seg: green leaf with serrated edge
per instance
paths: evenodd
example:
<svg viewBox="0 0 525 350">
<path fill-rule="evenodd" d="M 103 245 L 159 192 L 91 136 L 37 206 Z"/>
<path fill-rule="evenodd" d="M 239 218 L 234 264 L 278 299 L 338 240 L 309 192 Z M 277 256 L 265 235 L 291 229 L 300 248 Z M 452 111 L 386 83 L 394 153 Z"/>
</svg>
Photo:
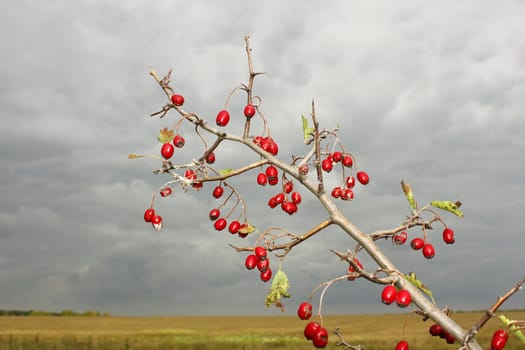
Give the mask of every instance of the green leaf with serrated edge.
<svg viewBox="0 0 525 350">
<path fill-rule="evenodd" d="M 223 169 L 219 170 L 220 175 L 223 176 L 227 175 L 233 172 L 234 170 L 231 168 L 227 168 L 229 169 Z"/>
<path fill-rule="evenodd" d="M 455 203 L 450 201 L 432 201 L 430 204 L 434 207 L 444 210 L 445 210 L 454 214 L 461 218 L 463 218 L 463 214 L 459 209 L 458 202 Z"/>
<path fill-rule="evenodd" d="M 519 330 L 517 326 L 513 324 L 513 323 L 517 322 L 515 320 L 511 320 L 507 318 L 507 317 L 503 315 L 499 315 L 498 317 L 509 329 L 521 342 L 525 344 L 525 335 Z"/>
<path fill-rule="evenodd" d="M 303 115 L 301 115 L 302 120 L 302 124 L 304 139 L 304 141 L 306 144 L 311 133 L 313 133 L 314 129 L 315 128 L 310 128 L 308 124 L 308 119 Z"/>
<path fill-rule="evenodd" d="M 411 187 L 408 183 L 403 180 L 401 180 L 401 185 L 406 198 L 411 206 L 414 210 L 417 210 L 417 205 L 415 201 Z"/>
<path fill-rule="evenodd" d="M 272 304 L 284 311 L 284 305 L 281 301 L 281 298 L 288 298 L 291 296 L 288 290 L 290 286 L 287 275 L 282 270 L 279 264 L 279 269 L 273 278 L 271 286 L 266 298 L 265 304 L 267 308 Z"/>
<path fill-rule="evenodd" d="M 432 291 L 425 286 L 419 279 L 417 279 L 416 275 L 414 272 L 410 272 L 404 275 L 406 279 L 424 293 L 429 296 L 434 304 L 436 304 L 435 300 L 434 300 Z"/>
<path fill-rule="evenodd" d="M 174 130 L 163 127 L 165 128 L 161 129 L 159 135 L 157 136 L 157 140 L 161 143 L 167 143 L 171 142 L 174 138 Z"/>
</svg>

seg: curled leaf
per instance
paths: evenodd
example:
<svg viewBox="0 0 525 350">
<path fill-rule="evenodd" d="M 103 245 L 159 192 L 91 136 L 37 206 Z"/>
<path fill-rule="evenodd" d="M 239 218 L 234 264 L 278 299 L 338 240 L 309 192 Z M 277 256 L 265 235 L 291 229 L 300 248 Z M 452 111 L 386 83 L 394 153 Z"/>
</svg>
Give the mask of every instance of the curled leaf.
<svg viewBox="0 0 525 350">
<path fill-rule="evenodd" d="M 164 128 L 160 130 L 159 137 L 158 135 L 157 140 L 161 143 L 167 143 L 171 142 L 174 138 L 174 130 L 164 127 Z"/>
<path fill-rule="evenodd" d="M 279 266 L 279 270 L 275 275 L 272 281 L 271 287 L 266 297 L 265 303 L 267 308 L 272 304 L 279 308 L 284 312 L 285 310 L 284 305 L 281 301 L 281 298 L 288 298 L 291 296 L 288 291 L 289 287 L 290 287 L 287 275 L 282 271 L 281 266 Z"/>
<path fill-rule="evenodd" d="M 411 206 L 414 210 L 417 210 L 417 205 L 415 201 L 411 187 L 408 183 L 403 180 L 401 180 L 401 185 L 406 198 Z"/>
<path fill-rule="evenodd" d="M 459 206 L 461 206 L 461 202 L 454 202 L 456 203 L 449 201 L 432 201 L 430 204 L 434 207 L 445 210 L 454 214 L 461 218 L 463 218 L 463 213 L 459 210 Z"/>
</svg>

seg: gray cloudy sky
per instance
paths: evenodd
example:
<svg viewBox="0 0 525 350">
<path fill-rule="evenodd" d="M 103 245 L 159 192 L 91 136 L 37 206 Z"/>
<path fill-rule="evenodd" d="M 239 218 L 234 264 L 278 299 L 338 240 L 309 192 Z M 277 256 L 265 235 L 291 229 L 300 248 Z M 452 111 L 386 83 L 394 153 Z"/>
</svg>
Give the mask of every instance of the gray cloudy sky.
<svg viewBox="0 0 525 350">
<path fill-rule="evenodd" d="M 155 139 L 159 129 L 176 123 L 175 113 L 162 120 L 147 117 L 165 103 L 165 98 L 147 72 L 154 67 L 161 75 L 173 67 L 173 87 L 186 97 L 185 109 L 212 121 L 233 88 L 248 78 L 243 36 L 251 35 L 256 70 L 269 73 L 256 80 L 255 93 L 263 98 L 263 108 L 284 158 L 302 152 L 300 114 L 308 114 L 313 97 L 323 127 L 341 126 L 340 138 L 373 180 L 368 187 L 358 189 L 355 202 L 344 203 L 344 213 L 366 232 L 397 226 L 409 211 L 398 182 L 403 178 L 411 183 L 420 204 L 436 199 L 462 200 L 465 219 L 444 216 L 456 232 L 456 244 L 448 247 L 440 241 L 440 228 L 430 237 L 438 253 L 430 262 L 408 247 L 392 247 L 388 242 L 380 243 L 402 271 L 414 271 L 434 292 L 439 304 L 464 309 L 483 309 L 524 275 L 523 237 L 525 126 L 525 3 L 517 1 L 403 1 L 225 1 L 2 1 L 0 17 L 0 137 L 2 170 L 0 174 L 0 308 L 101 310 L 116 314 L 277 314 L 263 307 L 268 285 L 261 282 L 257 274 L 243 269 L 244 254 L 235 254 L 226 244 L 251 244 L 214 230 L 206 214 L 215 205 L 208 185 L 202 193 L 179 193 L 157 205 L 167 225 L 158 233 L 141 220 L 153 192 L 167 179 L 150 172 L 159 165 L 154 159 L 127 160 L 128 152 L 157 154 L 159 145 Z M 332 228 L 291 252 L 284 265 L 293 287 L 290 314 L 317 284 L 345 273 L 345 268 L 328 250 L 354 247 L 346 235 Z M 251 223 L 261 228 L 279 225 L 300 233 L 327 216 L 306 192 L 298 214 L 292 217 L 266 208 L 266 200 L 278 190 L 255 187 L 255 171 L 236 182 L 246 192 Z M 326 296 L 325 312 L 389 312 L 394 310 L 379 303 L 380 287 L 357 281 L 334 286 Z M 218 155 L 218 167 L 229 167 L 254 158 L 226 147 Z M 513 296 L 507 307 L 525 307 L 524 294 Z M 236 94 L 230 108 L 239 110 L 245 96 Z M 232 117 L 231 130 L 237 130 L 238 111 Z M 183 129 L 191 146 L 191 128 Z"/>
</svg>

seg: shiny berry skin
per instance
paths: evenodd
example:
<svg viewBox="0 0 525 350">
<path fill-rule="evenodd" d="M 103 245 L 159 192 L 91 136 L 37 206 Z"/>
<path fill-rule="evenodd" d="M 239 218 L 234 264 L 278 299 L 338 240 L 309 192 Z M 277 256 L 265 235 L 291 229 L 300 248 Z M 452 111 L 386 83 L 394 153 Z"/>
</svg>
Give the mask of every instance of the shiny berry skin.
<svg viewBox="0 0 525 350">
<path fill-rule="evenodd" d="M 302 198 L 300 194 L 300 193 L 297 192 L 293 192 L 291 195 L 292 202 L 296 204 L 300 204 L 302 200 Z"/>
<path fill-rule="evenodd" d="M 151 222 L 152 218 L 155 216 L 155 212 L 153 208 L 148 208 L 144 213 L 144 221 L 147 222 Z"/>
<path fill-rule="evenodd" d="M 343 155 L 342 164 L 346 167 L 352 167 L 353 163 L 353 160 L 351 156 L 345 155 L 344 157 Z"/>
<path fill-rule="evenodd" d="M 397 295 L 397 290 L 395 286 L 392 285 L 388 285 L 384 287 L 384 288 L 381 295 L 381 299 L 384 304 L 389 305 L 393 303 L 396 299 Z"/>
<path fill-rule="evenodd" d="M 425 243 L 423 239 L 419 237 L 415 237 L 411 242 L 411 245 L 412 249 L 417 250 L 421 249 L 424 245 Z"/>
<path fill-rule="evenodd" d="M 352 200 L 354 197 L 354 193 L 351 189 L 347 188 L 346 188 L 342 190 L 341 195 L 341 199 L 344 200 Z"/>
<path fill-rule="evenodd" d="M 331 154 L 332 156 L 332 160 L 335 162 L 340 162 L 342 160 L 342 156 L 343 157 L 341 152 L 337 151 L 336 151 Z"/>
<path fill-rule="evenodd" d="M 341 187 L 334 187 L 331 192 L 331 196 L 334 198 L 340 198 L 341 196 L 342 191 Z"/>
<path fill-rule="evenodd" d="M 245 267 L 249 270 L 251 270 L 255 268 L 257 264 L 257 259 L 255 255 L 253 254 L 251 254 L 247 256 L 245 260 Z"/>
<path fill-rule="evenodd" d="M 302 320 L 307 320 L 311 318 L 313 309 L 311 303 L 307 302 L 304 302 L 299 305 L 297 313 L 298 317 Z"/>
<path fill-rule="evenodd" d="M 272 165 L 271 165 L 266 168 L 265 173 L 268 178 L 268 179 L 273 178 L 277 178 L 278 176 L 278 171 L 276 167 Z"/>
<path fill-rule="evenodd" d="M 293 202 L 286 201 L 281 204 L 281 209 L 290 215 L 294 214 L 298 209 L 297 205 Z"/>
<path fill-rule="evenodd" d="M 328 343 L 328 331 L 323 327 L 319 327 L 314 333 L 312 340 L 314 347 L 319 348 L 325 348 Z"/>
<path fill-rule="evenodd" d="M 176 106 L 182 106 L 184 103 L 184 97 L 181 95 L 175 94 L 171 96 L 171 102 Z"/>
<path fill-rule="evenodd" d="M 280 204 L 278 202 L 277 204 L 276 196 L 274 196 L 270 198 L 268 202 L 269 207 L 273 209 L 274 208 L 278 205 Z"/>
<path fill-rule="evenodd" d="M 449 228 L 445 228 L 442 235 L 443 239 L 443 241 L 447 244 L 451 244 L 455 243 L 454 235 L 454 231 L 453 230 Z"/>
<path fill-rule="evenodd" d="M 220 218 L 214 222 L 214 228 L 218 231 L 222 231 L 227 225 L 227 220 L 224 218 Z"/>
<path fill-rule="evenodd" d="M 159 230 L 162 228 L 162 217 L 158 215 L 154 215 L 151 220 L 151 222 L 153 226 L 154 229 L 158 231 Z"/>
<path fill-rule="evenodd" d="M 224 189 L 223 187 L 219 185 L 220 186 L 216 186 L 213 191 L 212 194 L 214 198 L 219 198 L 223 195 L 224 191 Z"/>
<path fill-rule="evenodd" d="M 398 342 L 395 348 L 395 350 L 409 350 L 409 346 L 407 341 L 403 340 L 402 340 Z"/>
<path fill-rule="evenodd" d="M 185 144 L 185 138 L 180 135 L 176 135 L 173 140 L 173 142 L 174 146 L 178 148 L 182 148 Z"/>
<path fill-rule="evenodd" d="M 435 255 L 435 250 L 432 244 L 428 243 L 426 243 L 422 248 L 422 252 L 424 257 L 428 259 L 432 259 Z"/>
<path fill-rule="evenodd" d="M 346 179 L 346 187 L 352 189 L 355 185 L 355 178 L 352 176 L 348 176 Z"/>
<path fill-rule="evenodd" d="M 270 178 L 269 176 L 268 180 L 268 184 L 272 186 L 274 186 L 278 184 L 278 179 L 279 181 L 278 177 L 272 177 Z"/>
<path fill-rule="evenodd" d="M 393 235 L 392 240 L 395 245 L 402 245 L 406 242 L 408 237 L 407 232 L 403 231 L 404 232 L 400 232 Z"/>
<path fill-rule="evenodd" d="M 217 114 L 216 119 L 216 123 L 217 125 L 222 127 L 226 126 L 229 122 L 230 118 L 230 115 L 228 111 L 226 110 L 222 110 Z"/>
<path fill-rule="evenodd" d="M 271 267 L 260 273 L 260 277 L 263 282 L 266 282 L 270 280 L 272 276 L 272 272 Z"/>
<path fill-rule="evenodd" d="M 492 337 L 491 344 L 491 350 L 502 350 L 505 346 L 507 342 L 509 336 L 507 332 L 504 330 L 500 329 L 496 331 L 495 331 Z"/>
<path fill-rule="evenodd" d="M 192 170 L 191 169 L 187 169 L 185 172 L 185 178 L 192 180 L 195 180 L 197 177 L 196 173 Z"/>
<path fill-rule="evenodd" d="M 238 233 L 238 232 L 241 227 L 241 225 L 239 221 L 235 220 L 229 224 L 228 229 L 231 234 L 235 234 Z"/>
<path fill-rule="evenodd" d="M 265 186 L 267 183 L 267 177 L 265 173 L 259 173 L 257 177 L 257 183 L 262 186 Z"/>
<path fill-rule="evenodd" d="M 453 335 L 447 332 L 445 332 L 445 340 L 447 344 L 454 344 L 456 341 Z"/>
<path fill-rule="evenodd" d="M 170 143 L 164 143 L 161 148 L 161 154 L 165 159 L 169 159 L 173 156 L 175 147 Z"/>
<path fill-rule="evenodd" d="M 369 176 L 366 172 L 362 171 L 358 171 L 356 175 L 357 179 L 362 185 L 366 185 L 368 184 L 370 180 Z"/>
<path fill-rule="evenodd" d="M 220 210 L 218 209 L 213 209 L 209 212 L 209 216 L 210 220 L 214 221 L 215 220 L 218 218 L 219 218 L 220 214 Z"/>
<path fill-rule="evenodd" d="M 317 329 L 321 328 L 321 326 L 319 323 L 315 322 L 309 322 L 305 327 L 304 331 L 304 335 L 307 340 L 312 340 Z"/>
<path fill-rule="evenodd" d="M 269 259 L 258 259 L 256 263 L 256 265 L 259 271 L 262 272 L 267 271 L 265 270 L 269 269 L 270 265 Z"/>
<path fill-rule="evenodd" d="M 404 308 L 410 305 L 411 303 L 411 296 L 408 290 L 407 290 L 402 289 L 397 292 L 396 301 L 396 303 L 399 307 Z"/>
<path fill-rule="evenodd" d="M 265 248 L 260 246 L 256 246 L 254 250 L 254 253 L 257 258 L 261 260 L 266 259 L 267 255 L 267 252 Z"/>
<path fill-rule="evenodd" d="M 332 162 L 330 159 L 324 159 L 321 164 L 322 168 L 325 172 L 331 172 L 333 167 Z"/>
<path fill-rule="evenodd" d="M 429 333 L 433 336 L 438 336 L 443 332 L 443 328 L 438 324 L 433 324 L 429 329 Z"/>
<path fill-rule="evenodd" d="M 210 152 L 207 156 L 205 160 L 207 164 L 211 164 L 215 163 L 216 158 L 214 152 Z"/>
<path fill-rule="evenodd" d="M 160 195 L 163 197 L 167 197 L 171 195 L 172 193 L 172 189 L 169 187 L 167 187 L 165 188 L 160 191 Z"/>
<path fill-rule="evenodd" d="M 293 182 L 289 181 L 288 181 L 283 185 L 283 192 L 287 193 L 291 193 L 293 189 Z"/>
<path fill-rule="evenodd" d="M 256 111 L 256 110 L 255 106 L 251 104 L 247 104 L 244 109 L 244 114 L 247 119 L 249 119 L 255 115 Z"/>
<path fill-rule="evenodd" d="M 274 196 L 276 204 L 282 204 L 284 202 L 285 196 L 283 193 L 280 193 L 275 196 Z"/>
</svg>

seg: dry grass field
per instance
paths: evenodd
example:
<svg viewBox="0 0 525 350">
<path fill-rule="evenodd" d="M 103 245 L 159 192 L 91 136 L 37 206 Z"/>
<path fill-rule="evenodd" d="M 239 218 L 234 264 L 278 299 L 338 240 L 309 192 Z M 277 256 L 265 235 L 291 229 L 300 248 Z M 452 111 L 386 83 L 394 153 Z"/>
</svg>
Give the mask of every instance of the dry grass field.
<svg viewBox="0 0 525 350">
<path fill-rule="evenodd" d="M 246 349 L 254 350 L 265 349 L 313 349 L 311 343 L 303 339 L 302 333 L 306 321 L 302 321 L 293 316 L 231 317 L 49 317 L 13 317 L 5 316 L 0 318 L 0 350 L 29 349 L 33 350 L 46 349 L 62 350 L 66 349 L 77 350 L 91 349 L 95 350 L 124 349 L 130 350 L 175 349 L 199 350 Z M 394 349 L 396 343 L 403 337 L 409 342 L 411 349 L 458 349 L 457 345 L 447 345 L 443 340 L 431 337 L 427 332 L 431 321 L 423 322 L 417 315 L 401 314 L 371 315 L 325 316 L 324 323 L 330 329 L 340 327 L 348 341 L 354 344 L 364 344 L 366 349 Z M 454 319 L 466 327 L 472 324 L 480 317 L 481 313 L 454 313 Z M 488 347 L 491 331 L 502 325 L 499 320 L 492 319 L 480 336 L 479 340 Z M 505 350 L 525 349 L 525 345 L 519 343 L 516 337 L 511 337 Z M 525 319 L 525 311 L 507 311 L 503 314 L 512 319 Z M 331 336 L 329 348 L 335 348 L 336 336 Z M 403 324 L 407 326 L 403 335 Z"/>
</svg>

